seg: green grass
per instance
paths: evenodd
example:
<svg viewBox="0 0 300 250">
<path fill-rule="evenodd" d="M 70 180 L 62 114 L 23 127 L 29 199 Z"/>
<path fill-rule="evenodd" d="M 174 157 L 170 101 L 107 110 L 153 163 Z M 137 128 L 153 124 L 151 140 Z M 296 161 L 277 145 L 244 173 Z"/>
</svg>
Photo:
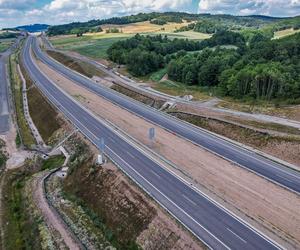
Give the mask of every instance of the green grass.
<svg viewBox="0 0 300 250">
<path fill-rule="evenodd" d="M 35 249 L 41 249 L 40 242 L 40 238 L 38 230 L 38 222 L 31 212 L 28 208 L 28 200 L 26 199 L 25 188 L 24 188 L 26 181 L 31 175 L 31 173 L 26 173 L 23 169 L 19 169 L 16 171 L 7 171 L 3 177 L 4 179 L 3 192 L 5 195 L 2 202 L 3 202 L 2 218 L 4 223 L 3 227 L 4 229 L 3 231 L 5 243 L 5 249 L 8 250 Z"/>
<path fill-rule="evenodd" d="M 165 68 L 163 69 L 162 69 L 151 74 L 150 76 L 150 80 L 157 82 L 159 82 L 167 72 L 166 68 Z"/>
<path fill-rule="evenodd" d="M 57 168 L 62 166 L 65 160 L 65 157 L 63 155 L 59 155 L 57 156 L 51 157 L 44 161 L 43 162 L 41 168 L 41 170 L 52 169 Z"/>
<path fill-rule="evenodd" d="M 70 51 L 74 51 L 86 56 L 96 59 L 107 58 L 106 50 L 114 43 L 120 40 L 123 40 L 133 36 L 136 33 L 128 33 L 104 34 L 100 34 L 92 35 L 85 35 L 81 37 L 71 36 L 59 36 L 51 39 L 51 42 L 56 48 Z M 160 34 L 163 35 L 167 35 L 170 39 L 179 38 L 184 39 L 201 40 L 209 38 L 211 35 L 190 31 L 177 33 L 158 31 L 160 32 L 140 33 L 143 35 L 156 35 Z"/>
<path fill-rule="evenodd" d="M 129 34 L 124 34 L 104 34 L 92 36 L 87 35 L 82 37 L 69 36 L 67 37 L 59 37 L 51 40 L 52 44 L 57 48 L 65 50 L 74 51 L 86 56 L 96 59 L 101 58 L 107 58 L 106 50 L 114 43 L 120 40 L 123 40 L 133 35 Z"/>
<path fill-rule="evenodd" d="M 20 77 L 17 71 L 17 55 L 13 53 L 10 57 L 9 63 L 10 67 L 10 79 L 12 87 L 12 90 L 14 98 L 16 113 L 17 120 L 18 126 L 20 130 L 20 136 L 22 139 L 23 144 L 28 147 L 30 147 L 35 144 L 35 142 L 34 138 L 31 133 L 30 129 L 26 121 L 23 111 L 22 90 L 22 83 L 20 79 Z"/>
<path fill-rule="evenodd" d="M 153 88 L 154 89 L 161 92 L 174 96 L 192 95 L 195 98 L 192 100 L 207 100 L 211 98 L 205 89 L 204 91 L 201 87 L 197 86 L 188 86 L 181 83 L 175 82 L 169 80 L 165 80 L 167 81 L 160 82 L 156 84 Z"/>
<path fill-rule="evenodd" d="M 0 53 L 1 53 L 7 50 L 13 43 L 15 39 L 9 38 L 5 39 L 0 39 Z"/>
</svg>

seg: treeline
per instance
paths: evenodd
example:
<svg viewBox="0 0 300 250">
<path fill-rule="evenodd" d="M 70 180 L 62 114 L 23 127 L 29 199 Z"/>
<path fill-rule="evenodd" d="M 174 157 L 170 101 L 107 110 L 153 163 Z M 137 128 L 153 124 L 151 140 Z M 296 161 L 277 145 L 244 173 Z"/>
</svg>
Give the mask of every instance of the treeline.
<svg viewBox="0 0 300 250">
<path fill-rule="evenodd" d="M 202 27 L 199 23 L 197 30 L 207 29 L 210 32 L 215 32 L 216 28 L 211 28 L 212 25 L 216 27 L 218 32 L 219 28 L 217 27 L 221 25 L 227 27 L 228 30 L 239 29 L 243 27 L 260 27 L 269 23 L 276 22 L 281 19 L 271 17 L 257 16 L 252 16 L 244 17 L 240 16 L 222 15 L 198 14 L 193 14 L 181 12 L 170 12 L 160 13 L 154 12 L 152 13 L 140 13 L 136 15 L 133 15 L 121 17 L 115 17 L 107 19 L 91 20 L 87 22 L 75 22 L 68 24 L 53 26 L 49 27 L 47 33 L 49 36 L 67 34 L 76 34 L 80 29 L 80 32 L 91 32 L 95 28 L 101 25 L 108 24 L 114 24 L 118 25 L 125 24 L 141 22 L 146 21 L 150 21 L 156 24 L 164 24 L 168 22 L 175 22 L 179 23 L 183 20 L 192 21 L 200 21 L 206 24 Z"/>
<path fill-rule="evenodd" d="M 0 33 L 0 39 L 13 38 L 15 38 L 19 36 L 20 35 L 19 33 L 6 31 L 7 32 Z"/>
<path fill-rule="evenodd" d="M 125 64 L 130 72 L 134 75 L 139 76 L 143 76 L 162 68 L 166 66 L 169 79 L 191 85 L 198 85 L 206 87 L 215 88 L 221 94 L 241 98 L 247 97 L 271 100 L 272 99 L 282 99 L 300 102 L 300 34 L 296 34 L 292 36 L 277 40 L 273 40 L 259 32 L 252 34 L 247 40 L 242 34 L 228 31 L 220 31 L 213 35 L 212 38 L 199 42 L 180 39 L 171 40 L 166 37 L 158 36 L 153 37 L 136 35 L 135 37 L 115 43 L 107 51 L 110 60 L 120 64 Z M 221 46 L 223 45 L 235 45 L 233 46 Z"/>
<path fill-rule="evenodd" d="M 127 65 L 129 71 L 134 75 L 139 76 L 143 76 L 155 71 L 160 68 L 164 67 L 168 60 L 166 56 L 171 54 L 182 50 L 187 51 L 194 51 L 200 49 L 200 43 L 194 41 L 179 39 L 170 40 L 166 36 L 164 37 L 160 35 L 156 36 L 142 36 L 138 34 L 133 37 L 125 40 L 114 43 L 107 51 L 109 59 L 119 64 L 123 64 Z"/>
<path fill-rule="evenodd" d="M 125 16 L 123 17 L 114 17 L 107 19 L 96 20 L 92 20 L 87 22 L 75 22 L 68 24 L 53 26 L 49 27 L 47 33 L 49 36 L 67 34 L 75 34 L 73 29 L 79 29 L 82 31 L 89 30 L 94 27 L 106 24 L 113 24 L 118 25 L 134 23 L 141 22 L 145 21 L 158 20 L 153 22 L 182 22 L 182 19 L 189 20 L 194 20 L 199 16 L 196 14 L 192 14 L 180 12 L 170 12 L 160 13 L 154 12 L 152 13 L 140 13 L 136 15 Z"/>
<path fill-rule="evenodd" d="M 171 80 L 179 81 L 190 85 L 213 86 L 217 89 L 220 94 L 232 96 L 238 98 L 248 97 L 271 100 L 272 99 L 288 99 L 292 102 L 300 102 L 300 33 L 293 36 L 280 40 L 253 39 L 252 44 L 244 51 L 226 50 L 219 48 L 212 50 L 206 49 L 201 52 L 192 55 L 188 54 L 172 59 L 167 68 L 167 72 Z"/>
</svg>

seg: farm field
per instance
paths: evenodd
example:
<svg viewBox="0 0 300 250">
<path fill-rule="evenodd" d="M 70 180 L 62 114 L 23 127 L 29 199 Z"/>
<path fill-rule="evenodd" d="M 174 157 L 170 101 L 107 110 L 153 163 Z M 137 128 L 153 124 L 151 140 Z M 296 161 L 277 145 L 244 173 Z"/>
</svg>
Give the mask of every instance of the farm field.
<svg viewBox="0 0 300 250">
<path fill-rule="evenodd" d="M 212 35 L 197 32 L 189 31 L 174 33 L 175 29 L 188 25 L 185 23 L 169 23 L 165 25 L 160 26 L 160 25 L 151 24 L 150 22 L 141 22 L 125 25 L 103 25 L 102 28 L 104 31 L 99 33 L 88 33 L 81 37 L 76 37 L 76 35 L 55 36 L 50 39 L 52 43 L 56 48 L 64 50 L 73 51 L 77 52 L 81 54 L 95 59 L 106 58 L 106 51 L 109 47 L 113 43 L 130 37 L 138 33 L 145 35 L 159 35 L 157 34 L 166 35 L 172 39 L 176 38 L 198 40 L 208 39 Z M 111 28 L 117 28 L 123 33 L 106 33 L 105 30 L 106 30 Z"/>
<path fill-rule="evenodd" d="M 278 39 L 282 38 L 286 36 L 292 35 L 296 33 L 300 32 L 300 28 L 299 30 L 295 30 L 291 28 L 289 29 L 287 29 L 275 32 L 274 35 L 274 39 Z"/>
</svg>

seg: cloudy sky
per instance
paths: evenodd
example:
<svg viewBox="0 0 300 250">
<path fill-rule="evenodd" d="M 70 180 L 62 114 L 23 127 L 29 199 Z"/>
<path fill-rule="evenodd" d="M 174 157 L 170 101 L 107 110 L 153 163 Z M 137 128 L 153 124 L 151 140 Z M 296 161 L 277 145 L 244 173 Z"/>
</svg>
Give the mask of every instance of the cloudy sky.
<svg viewBox="0 0 300 250">
<path fill-rule="evenodd" d="M 142 12 L 161 11 L 184 11 L 194 13 L 227 13 L 239 15 L 261 14 L 265 15 L 282 16 L 291 16 L 300 15 L 300 0 L 118 0 L 27 0 L 0 0 L 0 28 L 7 27 L 13 27 L 19 25 L 37 23 L 57 24 L 66 23 L 74 21 L 86 21 L 92 19 L 101 19 L 113 16 L 118 16 Z"/>
</svg>

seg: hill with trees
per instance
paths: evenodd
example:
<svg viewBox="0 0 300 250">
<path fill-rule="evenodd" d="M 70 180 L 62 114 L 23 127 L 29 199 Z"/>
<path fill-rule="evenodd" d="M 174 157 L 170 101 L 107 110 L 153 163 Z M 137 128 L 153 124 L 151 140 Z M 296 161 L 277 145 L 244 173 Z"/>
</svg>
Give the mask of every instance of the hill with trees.
<svg viewBox="0 0 300 250">
<path fill-rule="evenodd" d="M 49 26 L 48 24 L 32 24 L 34 25 L 29 25 L 19 26 L 15 28 L 18 30 L 23 30 L 25 31 L 34 33 L 35 32 L 39 32 L 46 31 Z"/>
<path fill-rule="evenodd" d="M 135 76 L 143 76 L 162 68 L 166 67 L 169 78 L 172 80 L 184 83 L 188 85 L 198 85 L 210 88 L 215 88 L 219 94 L 230 96 L 237 98 L 250 98 L 270 100 L 276 99 L 281 100 L 288 100 L 292 103 L 300 103 L 300 34 L 296 34 L 279 40 L 273 40 L 259 32 L 253 35 L 249 41 L 240 33 L 229 31 L 219 31 L 210 38 L 201 42 L 178 39 L 171 40 L 166 37 L 158 36 L 146 36 L 136 35 L 135 37 L 115 43 L 108 50 L 109 59 L 117 63 L 127 65 L 128 70 Z M 235 45 L 228 48 L 222 45 Z M 186 53 L 190 51 L 195 51 L 192 53 Z"/>
<path fill-rule="evenodd" d="M 184 20 L 188 22 L 199 22 L 196 26 L 192 28 L 196 31 L 208 33 L 213 33 L 216 31 L 225 30 L 239 30 L 245 27 L 260 28 L 271 23 L 278 22 L 285 19 L 271 17 L 257 16 L 243 16 L 221 15 L 199 14 L 193 14 L 181 12 L 170 12 L 160 13 L 155 12 L 151 13 L 139 13 L 139 14 L 121 17 L 116 17 L 105 19 L 91 20 L 87 22 L 75 22 L 68 24 L 58 25 L 49 27 L 47 33 L 50 36 L 68 34 L 72 34 L 90 32 L 105 24 L 114 24 L 118 25 L 149 21 L 154 24 L 161 25 L 171 22 L 180 23 Z"/>
</svg>

